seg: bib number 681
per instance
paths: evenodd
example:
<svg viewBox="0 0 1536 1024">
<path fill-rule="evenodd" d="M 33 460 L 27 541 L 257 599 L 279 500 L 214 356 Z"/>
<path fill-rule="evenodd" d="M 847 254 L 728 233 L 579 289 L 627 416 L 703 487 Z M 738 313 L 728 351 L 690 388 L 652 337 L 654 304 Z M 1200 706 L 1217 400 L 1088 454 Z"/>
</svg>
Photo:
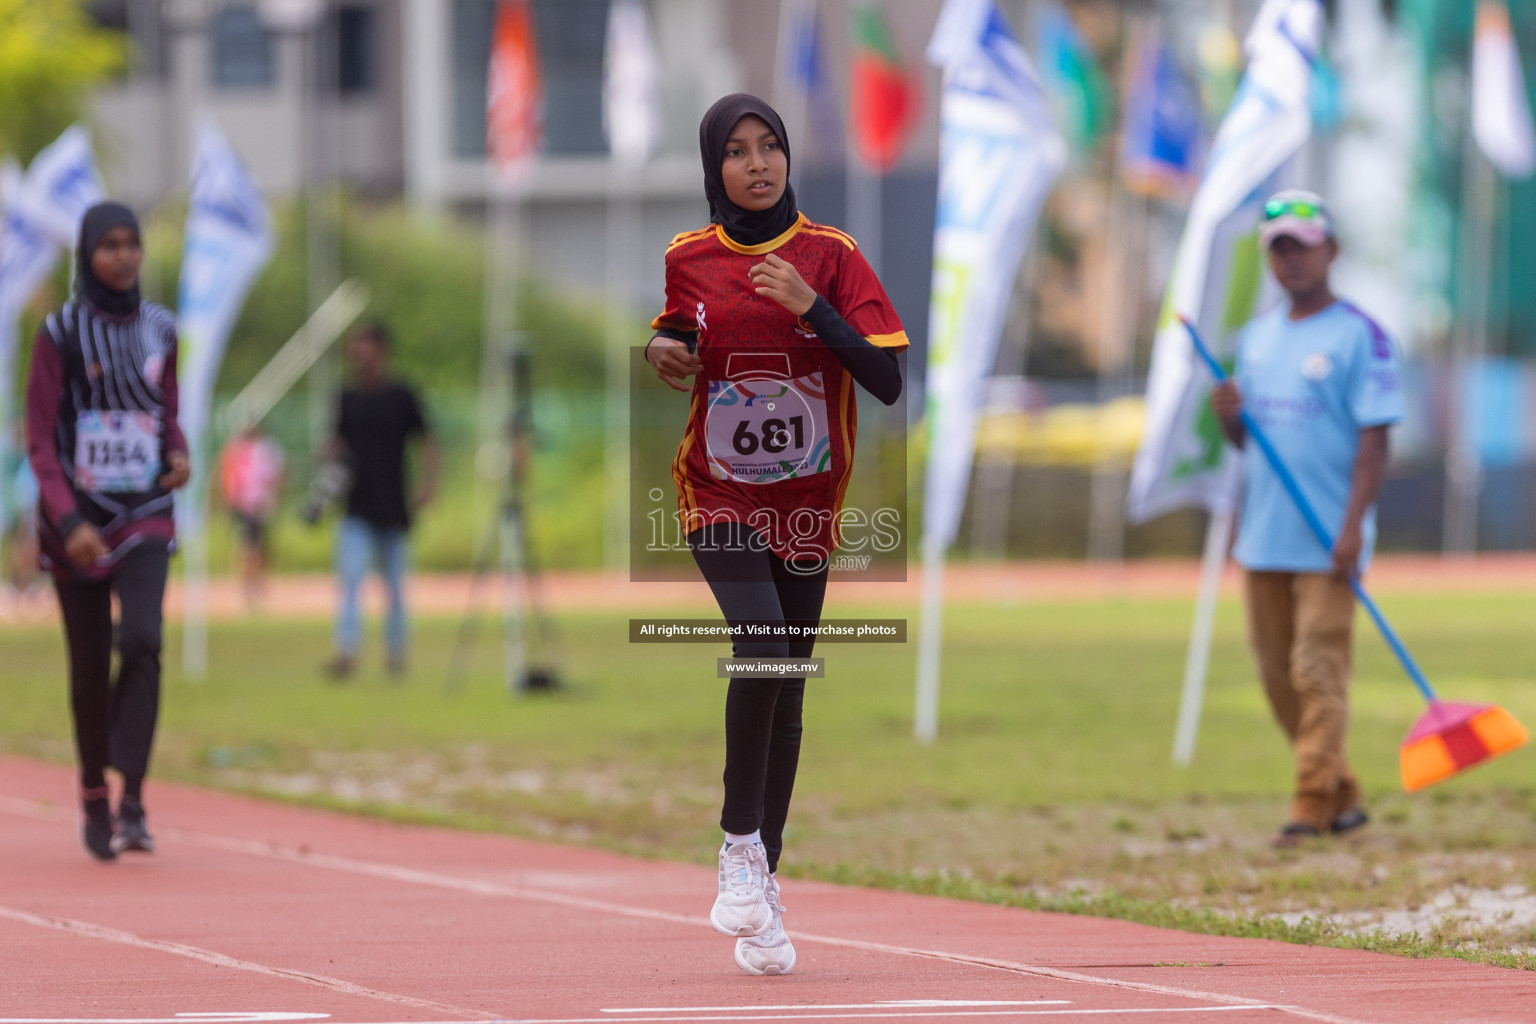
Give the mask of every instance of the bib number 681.
<svg viewBox="0 0 1536 1024">
<path fill-rule="evenodd" d="M 797 450 L 804 448 L 804 417 L 797 415 L 789 418 L 788 422 L 782 419 L 770 418 L 761 422 L 761 438 L 751 429 L 753 425 L 749 420 L 739 420 L 732 437 L 733 447 L 738 454 L 748 456 L 756 453 L 760 448 L 770 454 L 778 454 L 791 447 Z"/>
</svg>

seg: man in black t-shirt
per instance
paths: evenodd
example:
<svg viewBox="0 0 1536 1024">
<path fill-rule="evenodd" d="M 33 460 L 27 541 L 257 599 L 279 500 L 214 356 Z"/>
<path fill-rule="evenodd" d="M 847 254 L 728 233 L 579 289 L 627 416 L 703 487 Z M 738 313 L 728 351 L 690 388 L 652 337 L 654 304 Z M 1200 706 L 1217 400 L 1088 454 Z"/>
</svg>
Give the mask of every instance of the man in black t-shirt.
<svg viewBox="0 0 1536 1024">
<path fill-rule="evenodd" d="M 434 498 L 441 468 L 441 454 L 414 390 L 389 376 L 389 333 L 381 323 L 361 326 L 346 339 L 346 357 L 352 372 L 352 383 L 339 396 L 334 436 L 328 446 L 328 456 L 343 460 L 351 473 L 345 513 L 338 532 L 335 559 L 340 595 L 334 640 L 335 653 L 326 670 L 333 678 L 345 678 L 355 669 L 361 637 L 358 591 L 371 561 L 377 568 L 389 593 L 386 638 L 388 668 L 394 675 L 404 671 L 407 647 L 407 627 L 402 585 L 408 562 L 408 532 L 412 514 Z M 417 437 L 421 456 L 421 480 L 407 498 L 406 459 L 407 441 Z"/>
</svg>

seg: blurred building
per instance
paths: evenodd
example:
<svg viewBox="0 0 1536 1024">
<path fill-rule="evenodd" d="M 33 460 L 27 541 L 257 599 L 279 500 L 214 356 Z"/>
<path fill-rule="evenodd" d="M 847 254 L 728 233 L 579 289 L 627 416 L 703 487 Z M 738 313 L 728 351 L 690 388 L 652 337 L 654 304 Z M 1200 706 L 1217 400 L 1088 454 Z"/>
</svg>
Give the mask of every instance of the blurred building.
<svg viewBox="0 0 1536 1024">
<path fill-rule="evenodd" d="M 114 191 L 146 209 L 185 191 L 191 119 L 199 111 L 214 117 L 270 197 L 278 201 L 307 189 L 342 185 L 368 199 L 403 199 L 421 211 L 483 217 L 489 180 L 485 154 L 485 87 L 495 0 L 95 0 L 96 18 L 131 34 L 136 55 L 132 71 L 96 98 L 96 124 L 103 169 Z M 530 241 L 541 277 L 569 291 L 598 291 L 606 243 L 605 209 L 617 170 L 608 158 L 600 103 L 608 0 L 533 0 L 532 7 L 546 95 L 546 145 L 534 171 L 528 207 Z M 643 217 L 642 254 L 657 255 L 673 234 L 698 227 L 706 219 L 696 147 L 697 119 L 714 98 L 737 89 L 773 96 L 780 0 L 652 0 L 648 5 L 661 62 L 665 133 L 657 155 L 637 174 Z M 888 178 L 883 195 L 892 292 L 907 291 L 907 319 L 924 320 L 937 139 L 935 112 L 930 109 L 902 165 Z M 818 136 L 790 125 L 802 206 L 817 220 L 844 222 L 842 110 L 815 111 Z M 911 64 L 917 68 L 941 0 L 894 0 L 884 5 Z M 829 94 L 843 102 L 848 47 L 847 2 L 820 4 Z M 630 304 L 647 309 L 661 297 L 661 259 L 644 257 Z"/>
<path fill-rule="evenodd" d="M 90 0 L 98 19 L 128 32 L 135 42 L 132 71 L 97 94 L 95 117 L 99 154 L 112 191 L 145 209 L 185 194 L 193 113 L 213 116 L 274 201 L 339 185 L 373 202 L 403 201 L 426 214 L 485 220 L 489 177 L 485 154 L 485 92 L 495 0 Z M 660 302 L 665 242 L 706 220 L 695 134 L 699 116 L 717 96 L 740 89 L 769 97 L 788 115 L 799 203 L 809 216 L 862 235 L 913 341 L 912 368 L 924 360 L 936 178 L 938 74 L 921 59 L 943 0 L 882 0 L 900 51 L 925 84 L 920 124 L 903 157 L 881 185 L 879 251 L 850 215 L 846 113 L 851 0 L 818 0 L 825 90 L 819 103 L 784 105 L 776 74 L 786 0 L 646 0 L 661 64 L 665 135 L 655 156 L 638 172 L 619 170 L 608 158 L 600 101 L 608 0 L 531 0 L 546 99 L 546 144 L 529 185 L 526 243 L 539 278 L 594 305 L 617 302 L 642 315 Z M 1417 475 L 1397 477 L 1382 529 L 1396 544 L 1433 546 L 1448 409 L 1444 356 L 1461 327 L 1463 175 L 1470 117 L 1467 78 L 1474 0 L 1327 0 L 1330 22 L 1314 135 L 1289 175 L 1333 198 L 1344 247 L 1337 282 L 1433 369 L 1416 378 L 1415 414 L 1393 447 Z M 1185 212 L 1180 196 L 1148 201 L 1146 241 L 1130 250 L 1128 282 L 1111 279 L 1118 116 L 1114 111 L 1074 155 L 1050 202 L 1007 326 L 998 367 L 1009 376 L 1087 379 L 1099 369 L 1105 308 L 1128 302 L 1134 373 L 1144 372 L 1157 309 Z M 1529 508 L 1536 486 L 1536 417 L 1502 413 L 1530 406 L 1536 383 L 1523 361 L 1536 354 L 1536 291 L 1522 286 L 1536 257 L 1535 179 L 1503 188 L 1489 288 L 1490 352 L 1516 360 L 1490 369 L 1470 408 L 1501 410 L 1478 421 L 1490 483 L 1485 509 Z M 1198 94 L 1207 133 L 1226 109 L 1241 70 L 1241 38 L 1261 0 L 1062 0 L 1114 93 L 1134 19 L 1157 22 Z M 608 280 L 610 194 L 619 183 L 640 197 L 640 244 L 621 296 Z M 1488 540 L 1503 547 L 1536 542 L 1536 517 L 1483 524 Z M 1049 0 L 998 0 L 1008 20 L 1033 51 L 1032 21 Z M 1527 65 L 1536 42 L 1536 2 L 1508 4 Z M 1091 388 L 1096 401 L 1140 386 L 1129 373 L 1114 389 Z"/>
</svg>

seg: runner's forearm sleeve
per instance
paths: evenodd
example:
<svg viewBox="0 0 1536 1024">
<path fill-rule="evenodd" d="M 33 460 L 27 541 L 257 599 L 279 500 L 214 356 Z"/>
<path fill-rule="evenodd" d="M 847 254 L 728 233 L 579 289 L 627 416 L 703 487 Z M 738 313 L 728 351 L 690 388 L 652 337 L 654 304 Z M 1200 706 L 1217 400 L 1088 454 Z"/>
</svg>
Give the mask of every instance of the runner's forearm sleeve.
<svg viewBox="0 0 1536 1024">
<path fill-rule="evenodd" d="M 892 405 L 901 394 L 902 382 L 899 363 L 893 351 L 874 345 L 859 334 L 823 296 L 819 295 L 804 318 L 856 382 L 885 405 Z"/>
<path fill-rule="evenodd" d="M 58 450 L 57 429 L 60 402 L 64 387 L 65 369 L 62 357 L 50 334 L 41 329 L 34 341 L 25 401 L 28 457 L 38 484 L 42 514 L 60 537 L 66 537 L 83 519 L 78 509 L 72 484 L 62 465 Z"/>
</svg>

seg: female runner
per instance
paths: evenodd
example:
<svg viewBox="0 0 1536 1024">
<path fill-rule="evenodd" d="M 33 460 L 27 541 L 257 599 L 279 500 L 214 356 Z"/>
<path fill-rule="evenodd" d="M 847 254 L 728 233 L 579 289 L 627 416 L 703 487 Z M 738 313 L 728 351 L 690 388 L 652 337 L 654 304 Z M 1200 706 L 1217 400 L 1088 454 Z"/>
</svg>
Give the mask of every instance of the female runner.
<svg viewBox="0 0 1536 1024">
<path fill-rule="evenodd" d="M 734 628 L 736 659 L 808 658 L 815 639 L 785 636 L 784 626 L 819 624 L 831 553 L 838 544 L 837 517 L 850 474 L 856 428 L 854 381 L 889 406 L 903 386 L 896 354 L 908 340 L 883 289 L 851 237 L 801 215 L 788 180 L 790 152 L 782 120 L 766 102 L 735 93 L 715 102 L 700 122 L 700 146 L 711 225 L 676 237 L 666 251 L 666 310 L 654 320 L 645 356 L 665 383 L 693 395 L 688 423 L 673 466 L 683 532 L 727 622 Z M 782 924 L 777 869 L 800 748 L 804 678 L 731 678 L 726 695 L 726 745 L 718 894 L 710 918 L 717 931 L 736 937 L 735 961 L 751 975 L 788 973 L 796 958 Z M 747 624 L 770 626 L 776 633 L 765 639 L 743 632 Z"/>
<path fill-rule="evenodd" d="M 121 850 L 154 851 L 141 799 L 159 705 L 162 607 L 170 548 L 174 537 L 171 491 L 186 483 L 190 474 L 186 442 L 178 424 L 177 341 L 172 313 L 139 297 L 138 276 L 143 257 L 139 225 L 130 209 L 108 201 L 90 208 L 82 219 L 77 254 L 76 295 L 46 319 L 35 340 L 26 396 L 29 456 L 40 491 L 38 525 L 42 564 L 54 576 L 68 649 L 71 703 L 80 772 L 84 846 L 98 859 L 112 861 Z M 104 773 L 109 764 L 122 775 L 122 792 L 115 823 Z M 116 639 L 120 662 L 115 681 L 110 673 L 114 638 L 111 599 L 115 593 L 121 608 Z"/>
</svg>

